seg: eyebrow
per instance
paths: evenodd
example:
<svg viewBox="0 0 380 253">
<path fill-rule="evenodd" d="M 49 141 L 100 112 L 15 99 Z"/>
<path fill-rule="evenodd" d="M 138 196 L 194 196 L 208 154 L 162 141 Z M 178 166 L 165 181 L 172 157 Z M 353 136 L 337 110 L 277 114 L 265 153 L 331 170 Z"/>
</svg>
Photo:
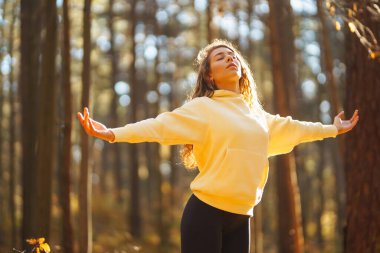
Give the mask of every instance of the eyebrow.
<svg viewBox="0 0 380 253">
<path fill-rule="evenodd" d="M 232 51 L 228 52 L 227 53 L 225 52 L 220 52 L 213 56 L 213 58 L 219 57 L 217 56 L 224 54 L 222 55 L 226 54 L 233 55 L 237 55 Z"/>
</svg>

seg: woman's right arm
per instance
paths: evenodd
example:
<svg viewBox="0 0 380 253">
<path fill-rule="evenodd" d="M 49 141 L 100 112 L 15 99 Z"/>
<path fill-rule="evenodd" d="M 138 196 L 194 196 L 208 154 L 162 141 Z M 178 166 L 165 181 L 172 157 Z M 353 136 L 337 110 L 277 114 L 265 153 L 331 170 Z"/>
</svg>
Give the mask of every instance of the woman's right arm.
<svg viewBox="0 0 380 253">
<path fill-rule="evenodd" d="M 78 114 L 82 124 L 86 132 L 91 135 L 111 142 L 127 142 L 131 143 L 150 142 L 157 142 L 166 145 L 189 144 L 201 144 L 207 131 L 208 125 L 208 116 L 205 104 L 198 97 L 186 103 L 182 106 L 172 111 L 161 113 L 155 118 L 146 119 L 135 123 L 131 123 L 121 127 L 109 129 L 102 124 L 91 119 L 86 119 L 86 115 L 89 118 L 85 108 L 85 115 L 82 117 Z"/>
<path fill-rule="evenodd" d="M 113 132 L 103 124 L 92 119 L 89 116 L 88 108 L 86 107 L 85 106 L 83 115 L 79 112 L 78 111 L 77 116 L 86 133 L 91 136 L 93 136 L 107 141 L 112 142 L 115 140 L 115 136 Z"/>
</svg>

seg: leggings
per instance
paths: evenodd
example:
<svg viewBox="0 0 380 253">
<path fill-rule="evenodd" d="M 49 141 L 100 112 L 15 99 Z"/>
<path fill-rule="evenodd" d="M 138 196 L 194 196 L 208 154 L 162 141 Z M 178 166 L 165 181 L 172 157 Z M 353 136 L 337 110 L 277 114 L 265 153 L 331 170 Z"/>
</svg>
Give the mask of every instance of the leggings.
<svg viewBox="0 0 380 253">
<path fill-rule="evenodd" d="M 246 215 L 236 214 L 224 211 L 211 206 L 198 199 L 195 195 L 191 195 L 184 209 L 181 224 L 181 253 L 249 253 L 250 245 L 250 216 Z"/>
</svg>

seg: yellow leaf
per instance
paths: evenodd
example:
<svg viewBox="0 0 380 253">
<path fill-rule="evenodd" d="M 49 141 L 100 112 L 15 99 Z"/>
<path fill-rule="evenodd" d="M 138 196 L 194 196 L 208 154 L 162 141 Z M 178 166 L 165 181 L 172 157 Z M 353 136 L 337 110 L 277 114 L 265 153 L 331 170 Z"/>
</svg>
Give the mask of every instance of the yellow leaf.
<svg viewBox="0 0 380 253">
<path fill-rule="evenodd" d="M 43 238 L 39 238 L 37 239 L 39 244 L 40 244 L 44 243 L 45 239 L 46 238 L 41 237 Z"/>
<path fill-rule="evenodd" d="M 40 250 L 38 246 L 36 249 L 36 253 L 40 253 Z"/>
<path fill-rule="evenodd" d="M 348 24 L 349 28 L 352 33 L 355 32 L 356 28 L 356 27 L 353 22 L 349 22 Z"/>
<path fill-rule="evenodd" d="M 44 243 L 40 245 L 41 250 L 47 253 L 50 253 L 50 246 L 46 243 Z"/>
<path fill-rule="evenodd" d="M 374 58 L 380 57 L 380 51 L 376 51 L 374 52 L 370 50 L 370 58 L 372 59 L 376 59 Z"/>
<path fill-rule="evenodd" d="M 341 30 L 341 26 L 339 22 L 337 21 L 335 21 L 335 26 L 336 30 L 339 30 L 337 31 Z"/>
<path fill-rule="evenodd" d="M 353 14 L 353 11 L 350 9 L 348 9 L 348 17 L 351 18 L 352 18 Z"/>
<path fill-rule="evenodd" d="M 357 12 L 357 3 L 355 3 L 357 2 L 353 3 L 353 8 L 354 12 Z"/>
<path fill-rule="evenodd" d="M 31 245 L 36 245 L 37 244 L 37 240 L 33 238 L 29 239 L 26 239 L 26 242 Z"/>
</svg>

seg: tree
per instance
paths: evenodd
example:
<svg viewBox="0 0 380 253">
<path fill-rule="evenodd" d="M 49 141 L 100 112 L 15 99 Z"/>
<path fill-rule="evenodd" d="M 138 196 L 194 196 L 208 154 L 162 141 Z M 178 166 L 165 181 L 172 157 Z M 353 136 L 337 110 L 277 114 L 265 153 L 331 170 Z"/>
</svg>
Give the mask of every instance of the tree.
<svg viewBox="0 0 380 253">
<path fill-rule="evenodd" d="M 347 116 L 357 107 L 363 120 L 359 122 L 356 128 L 345 137 L 345 149 L 344 162 L 346 174 L 346 187 L 347 191 L 346 214 L 346 227 L 344 245 L 344 252 L 349 253 L 354 253 L 358 252 L 363 253 L 376 252 L 380 252 L 380 217 L 378 213 L 380 209 L 380 188 L 378 182 L 380 178 L 380 160 L 379 156 L 380 148 L 379 136 L 380 102 L 380 78 L 379 74 L 380 68 L 380 64 L 379 59 L 371 59 L 367 53 L 366 48 L 361 44 L 361 40 L 355 37 L 355 33 L 347 33 L 346 53 L 346 80 L 347 84 L 346 93 L 346 101 L 345 106 Z M 376 19 L 370 11 L 369 2 L 360 3 L 360 10 L 357 14 L 357 18 L 367 27 L 374 32 L 375 38 L 380 38 L 380 22 L 378 18 Z M 351 3 L 356 1 L 345 1 Z"/>
<path fill-rule="evenodd" d="M 290 52 L 294 52 L 294 45 L 293 47 L 294 36 L 291 30 L 292 27 L 290 2 L 288 0 L 276 1 L 271 0 L 269 3 L 270 8 L 269 17 L 269 21 L 272 61 L 272 70 L 274 87 L 273 87 L 275 106 L 276 111 L 281 115 L 288 115 L 292 106 L 289 102 L 289 86 L 293 86 L 295 82 L 294 55 Z M 279 251 L 284 253 L 289 252 L 303 252 L 303 237 L 301 225 L 300 208 L 298 187 L 295 172 L 295 162 L 292 154 L 287 154 L 278 157 L 276 176 L 277 181 L 279 229 Z"/>
<path fill-rule="evenodd" d="M 36 170 L 34 152 L 34 148 L 36 140 L 36 124 L 34 120 L 36 114 L 36 110 L 35 106 L 36 102 L 37 82 L 37 73 L 39 73 L 39 65 L 37 62 L 37 51 L 39 43 L 39 35 L 37 27 L 40 16 L 38 12 L 40 1 L 36 0 L 32 1 L 24 0 L 21 3 L 20 15 L 21 13 L 21 35 L 20 50 L 21 54 L 20 77 L 19 76 L 22 116 L 22 123 L 21 127 L 22 141 L 22 174 L 23 196 L 23 208 L 22 231 L 22 236 L 23 242 L 28 238 L 35 235 L 35 229 L 37 226 L 37 220 L 34 219 L 37 215 L 33 205 L 38 202 L 36 187 Z"/>
<path fill-rule="evenodd" d="M 329 40 L 328 24 L 326 18 L 325 10 L 322 0 L 317 0 L 318 17 L 320 22 L 320 43 L 322 51 L 321 64 L 326 74 L 327 84 L 329 91 L 330 100 L 329 101 L 332 106 L 332 115 L 336 115 L 340 112 L 341 108 L 341 103 L 340 99 L 338 95 L 337 83 L 333 73 L 333 57 L 330 39 Z M 340 138 L 339 140 L 335 141 L 328 147 L 337 159 L 334 159 L 335 174 L 336 186 L 337 216 L 337 230 L 339 235 L 343 228 L 344 212 L 344 172 L 342 166 L 342 156 L 343 152 L 342 148 L 344 145 Z"/>
<path fill-rule="evenodd" d="M 48 1 L 44 2 L 36 1 L 21 1 L 21 58 L 20 83 L 22 110 L 22 140 L 23 162 L 22 160 L 23 182 L 23 239 L 34 237 L 48 237 L 50 224 L 52 167 L 54 157 L 51 153 L 54 149 L 55 118 L 54 103 L 55 86 L 54 82 L 55 76 L 56 34 L 57 20 L 56 6 L 54 2 Z M 47 14 L 41 16 L 41 12 Z"/>
<path fill-rule="evenodd" d="M 56 70 L 55 66 L 57 39 L 57 13 L 55 1 L 46 1 L 44 5 L 45 21 L 44 19 L 45 29 L 45 36 L 43 42 L 41 66 L 41 78 L 38 93 L 39 100 L 37 112 L 37 146 L 38 148 L 36 166 L 37 164 L 37 173 L 38 177 L 37 182 L 39 203 L 37 212 L 41 236 L 49 237 L 51 209 L 52 177 L 54 156 L 55 144 L 56 129 L 55 118 L 55 93 L 56 85 L 55 78 Z"/>
<path fill-rule="evenodd" d="M 61 47 L 62 61 L 61 92 L 62 90 L 63 96 L 60 101 L 62 108 L 59 110 L 64 112 L 61 116 L 62 125 L 60 137 L 61 142 L 59 147 L 61 151 L 59 159 L 60 161 L 58 170 L 60 180 L 59 181 L 59 186 L 60 192 L 59 197 L 62 210 L 62 237 L 61 241 L 63 250 L 68 253 L 74 253 L 74 248 L 72 219 L 70 195 L 71 189 L 71 178 L 70 174 L 71 162 L 71 142 L 72 120 L 72 111 L 71 84 L 70 79 L 71 75 L 70 38 L 70 32 L 69 4 L 69 0 L 63 0 L 63 16 L 62 39 Z"/>
<path fill-rule="evenodd" d="M 129 209 L 130 211 L 129 218 L 131 234 L 139 239 L 141 236 L 141 217 L 139 195 L 139 179 L 138 170 L 139 166 L 138 159 L 138 150 L 136 144 L 129 145 L 130 151 L 130 168 L 131 196 Z M 136 52 L 136 43 L 134 39 L 131 39 L 131 47 L 130 51 L 132 56 L 129 72 L 130 81 L 131 87 L 131 122 L 137 122 L 137 114 L 139 99 L 139 86 L 137 82 L 136 67 L 135 68 Z M 136 8 L 137 0 L 131 0 L 130 17 L 130 23 L 131 29 L 130 33 L 132 38 L 135 37 L 135 33 L 137 20 L 136 13 Z"/>
<path fill-rule="evenodd" d="M 91 168 L 88 164 L 89 156 L 89 142 L 87 134 L 83 131 L 81 131 L 81 155 L 80 178 L 80 187 L 79 200 L 80 212 L 79 211 L 80 220 L 79 253 L 92 253 L 92 213 L 91 209 L 92 205 L 91 197 L 92 189 L 91 176 L 92 172 Z M 82 85 L 82 108 L 89 106 L 90 78 L 91 62 L 90 64 L 91 48 L 91 0 L 84 0 L 83 19 L 83 52 Z"/>
<path fill-rule="evenodd" d="M 111 78 L 110 78 L 112 90 L 112 97 L 109 116 L 110 118 L 110 125 L 116 126 L 118 122 L 117 110 L 118 100 L 117 98 L 118 96 L 114 88 L 117 81 L 118 72 L 118 60 L 119 58 L 118 53 L 115 48 L 115 31 L 113 27 L 114 19 L 113 7 L 114 5 L 114 0 L 109 0 L 108 19 L 108 25 L 110 33 L 110 48 L 109 53 L 111 60 Z M 120 204 L 122 200 L 121 190 L 122 192 L 122 176 L 121 153 L 119 145 L 112 145 L 112 147 L 106 147 L 106 151 L 111 150 L 114 154 L 113 170 L 115 182 L 116 194 L 117 199 Z M 103 159 L 107 159 L 106 154 Z M 103 152 L 107 154 L 109 152 Z"/>
<path fill-rule="evenodd" d="M 0 155 L 3 155 L 3 149 L 2 145 L 3 141 L 3 106 L 4 100 L 3 85 L 4 81 L 3 79 L 3 75 L 0 75 L 0 124 L 1 128 L 0 135 Z M 5 224 L 6 217 L 6 213 L 5 194 L 6 196 L 5 188 L 1 189 L 0 190 L 0 223 Z M 5 43 L 5 30 L 4 25 L 0 25 L 0 48 L 3 48 Z M 5 174 L 4 169 L 5 168 L 4 163 L 1 156 L 0 169 L 0 184 L 5 185 L 4 174 Z M 5 226 L 0 226 L 0 245 L 5 243 Z M 3 2 L 1 9 L 3 10 L 1 19 L 5 20 L 6 2 Z M 0 50 L 0 62 L 3 62 L 4 53 Z"/>
<path fill-rule="evenodd" d="M 9 82 L 11 86 L 9 94 L 10 113 L 9 124 L 9 169 L 10 173 L 9 184 L 9 206 L 11 225 L 12 226 L 11 231 L 12 238 L 11 241 L 11 245 L 17 245 L 17 240 L 16 217 L 16 203 L 15 199 L 16 185 L 16 150 L 15 146 L 16 134 L 15 128 L 16 130 L 16 112 L 15 97 L 14 90 L 15 92 L 14 68 L 11 64 L 11 69 L 9 75 Z M 16 13 L 17 8 L 17 4 L 14 4 L 12 10 L 13 10 L 12 19 L 10 26 L 9 44 L 9 48 L 10 58 L 13 59 L 14 41 L 15 34 L 14 30 L 17 16 Z"/>
</svg>

